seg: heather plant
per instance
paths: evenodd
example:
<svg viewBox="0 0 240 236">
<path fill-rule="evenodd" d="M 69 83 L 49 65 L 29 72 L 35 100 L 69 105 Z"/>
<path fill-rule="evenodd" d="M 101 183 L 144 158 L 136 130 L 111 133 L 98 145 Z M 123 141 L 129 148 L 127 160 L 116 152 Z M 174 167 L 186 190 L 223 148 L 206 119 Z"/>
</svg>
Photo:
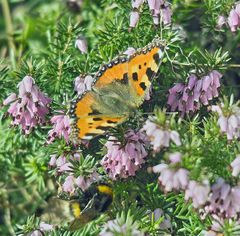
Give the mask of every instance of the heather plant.
<svg viewBox="0 0 240 236">
<path fill-rule="evenodd" d="M 205 0 L 201 1 L 185 0 L 72 0 L 50 1 L 24 0 L 20 1 L 2 0 L 0 10 L 0 89 L 0 169 L 0 235 L 83 235 L 88 236 L 101 235 L 106 236 L 119 235 L 191 235 L 195 236 L 240 235 L 240 153 L 239 56 L 240 3 L 232 0 Z M 157 73 L 152 79 L 150 88 L 142 104 L 129 119 L 115 127 L 106 129 L 105 133 L 89 140 L 80 140 L 76 138 L 76 130 L 71 112 L 73 101 L 94 88 L 94 76 L 102 64 L 109 63 L 119 55 L 126 58 L 132 58 L 138 48 L 143 48 L 155 38 L 159 39 L 164 46 L 161 64 Z M 49 207 L 48 200 L 51 196 L 67 201 L 72 197 L 80 196 L 98 181 L 104 181 L 111 184 L 114 197 L 109 209 L 75 231 L 69 231 L 65 217 L 59 225 L 42 220 L 39 209 Z"/>
</svg>

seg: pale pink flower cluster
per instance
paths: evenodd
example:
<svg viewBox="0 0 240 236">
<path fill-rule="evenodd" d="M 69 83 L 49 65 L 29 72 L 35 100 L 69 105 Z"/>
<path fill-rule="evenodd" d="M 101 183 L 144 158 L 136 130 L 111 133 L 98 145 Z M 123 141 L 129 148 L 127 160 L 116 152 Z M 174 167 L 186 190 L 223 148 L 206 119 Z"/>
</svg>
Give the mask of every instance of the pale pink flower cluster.
<svg viewBox="0 0 240 236">
<path fill-rule="evenodd" d="M 50 224 L 48 224 L 44 222 L 40 222 L 39 227 L 39 229 L 33 231 L 26 235 L 29 236 L 44 236 L 45 234 L 45 233 L 49 232 L 50 234 L 50 231 L 54 230 L 54 226 Z"/>
<path fill-rule="evenodd" d="M 74 82 L 74 90 L 79 94 L 77 95 L 81 95 L 86 91 L 87 91 L 91 90 L 93 81 L 94 81 L 94 78 L 92 76 L 88 75 L 84 76 L 85 75 L 81 75 L 77 77 L 76 78 Z"/>
<path fill-rule="evenodd" d="M 209 196 L 210 191 L 210 187 L 208 181 L 204 181 L 203 183 L 199 183 L 196 181 L 191 180 L 189 183 L 185 192 L 185 200 L 189 200 L 190 199 L 192 200 L 192 204 L 194 208 L 199 208 L 204 205 L 207 201 Z"/>
<path fill-rule="evenodd" d="M 220 218 L 216 215 L 212 215 L 213 221 L 212 220 L 211 231 L 209 232 L 214 233 L 216 234 L 216 236 L 219 234 L 217 233 L 222 233 L 224 225 L 224 219 L 222 218 Z"/>
<path fill-rule="evenodd" d="M 149 172 L 158 173 L 159 175 L 158 179 L 160 187 L 166 192 L 179 191 L 185 192 L 185 200 L 187 201 L 191 200 L 192 204 L 194 208 L 198 209 L 204 219 L 208 215 L 222 219 L 226 219 L 235 221 L 239 220 L 240 210 L 240 186 L 231 186 L 230 184 L 226 183 L 224 179 L 218 178 L 216 182 L 210 187 L 208 180 L 204 180 L 203 182 L 198 182 L 194 180 L 189 180 L 189 171 L 182 167 L 181 168 L 182 159 L 182 155 L 177 152 L 169 155 L 168 159 L 169 163 L 162 163 L 148 169 Z M 236 158 L 231 164 L 233 177 L 239 175 L 240 171 L 240 157 L 238 154 Z M 213 234 L 218 231 L 217 223 L 213 223 L 211 230 L 205 233 Z"/>
<path fill-rule="evenodd" d="M 40 222 L 39 226 L 41 231 L 50 231 L 54 229 L 54 226 L 50 224 L 44 222 Z"/>
<path fill-rule="evenodd" d="M 211 188 L 211 192 L 209 196 L 208 204 L 205 207 L 205 209 L 206 213 L 215 214 L 221 217 L 228 218 L 233 218 L 238 216 L 240 212 L 240 186 L 235 186 L 233 187 L 228 184 L 221 178 L 219 178 L 216 182 Z"/>
<path fill-rule="evenodd" d="M 51 155 L 51 158 L 49 162 L 49 166 L 53 168 L 56 168 L 57 172 L 61 174 L 62 173 L 68 174 L 62 186 L 63 191 L 67 192 L 72 193 L 75 191 L 76 187 L 78 187 L 84 191 L 94 182 L 98 179 L 99 179 L 99 176 L 96 171 L 93 170 L 92 173 L 88 174 L 88 176 L 81 176 L 81 175 L 77 177 L 74 176 L 74 173 L 72 173 L 73 169 L 73 164 L 68 160 L 75 161 L 79 161 L 80 159 L 80 154 L 78 153 L 73 153 L 75 154 L 69 156 L 69 160 L 64 155 L 57 157 L 57 155 Z"/>
<path fill-rule="evenodd" d="M 166 25 L 171 23 L 171 18 L 172 14 L 171 9 L 169 3 L 166 3 L 165 0 L 148 0 L 148 4 L 153 17 L 153 21 L 155 25 L 159 25 L 161 19 L 162 20 L 163 24 Z"/>
<path fill-rule="evenodd" d="M 123 54 L 128 56 L 129 57 L 133 55 L 136 51 L 136 49 L 132 47 L 128 47 L 126 51 L 123 52 Z"/>
<path fill-rule="evenodd" d="M 231 219 L 235 221 L 239 219 L 240 211 L 240 186 L 231 186 L 230 184 L 226 183 L 224 179 L 218 178 L 216 182 L 210 187 L 208 180 L 202 182 L 198 182 L 194 180 L 189 180 L 189 171 L 181 167 L 182 160 L 182 156 L 179 152 L 170 154 L 168 158 L 169 164 L 163 163 L 157 165 L 153 167 L 148 169 L 150 173 L 151 172 L 160 174 L 158 178 L 159 184 L 162 189 L 166 192 L 179 191 L 185 191 L 185 200 L 187 201 L 191 200 L 193 208 L 199 209 L 199 211 L 204 219 L 208 215 L 209 215 L 223 219 Z M 240 156 L 237 156 L 235 160 L 231 164 L 233 171 L 233 175 L 236 176 L 240 173 Z M 212 226 L 211 231 L 207 232 L 210 235 L 218 230 L 216 222 Z"/>
<path fill-rule="evenodd" d="M 215 232 L 220 232 L 225 220 L 229 221 L 230 219 L 235 221 L 239 219 L 240 209 L 240 186 L 231 186 L 227 183 L 222 178 L 218 178 L 216 182 L 210 188 L 208 181 L 204 181 L 203 183 L 199 183 L 195 181 L 190 181 L 187 188 L 185 192 L 185 200 L 192 200 L 193 207 L 198 208 L 203 218 L 210 214 L 213 219 L 213 223 L 210 231 L 206 232 L 206 235 L 214 235 Z"/>
<path fill-rule="evenodd" d="M 235 178 L 236 177 L 239 175 L 240 171 L 240 156 L 239 153 L 231 164 L 232 170 L 232 174 Z"/>
<path fill-rule="evenodd" d="M 80 188 L 83 192 L 84 191 L 89 188 L 92 183 L 97 181 L 99 178 L 99 177 L 98 173 L 94 171 L 94 172 L 87 176 L 88 177 L 82 176 L 74 177 L 76 176 L 72 175 L 67 176 L 62 186 L 63 191 L 71 194 L 71 193 L 75 192 L 76 187 Z"/>
<path fill-rule="evenodd" d="M 27 236 L 44 236 L 44 234 L 39 230 L 35 230 L 27 234 Z M 24 236 L 22 235 L 21 235 L 19 236 Z"/>
<path fill-rule="evenodd" d="M 39 125 L 44 124 L 46 120 L 46 116 L 49 112 L 49 106 L 51 99 L 44 95 L 39 89 L 35 83 L 33 78 L 30 76 L 25 76 L 22 81 L 18 85 L 19 91 L 18 95 L 13 92 L 8 98 L 4 100 L 3 105 L 10 105 L 8 112 L 12 118 L 12 125 L 19 125 L 25 134 L 29 134 L 33 128 Z"/>
<path fill-rule="evenodd" d="M 195 181 L 189 179 L 189 171 L 179 166 L 182 161 L 182 156 L 180 152 L 170 153 L 168 159 L 170 162 L 170 164 L 162 163 L 151 168 L 149 168 L 149 171 L 155 173 L 160 173 L 160 176 L 158 178 L 160 186 L 164 189 L 165 192 L 169 192 L 174 190 L 181 191 L 185 191 L 185 200 L 191 200 L 195 209 L 205 205 L 208 200 L 210 191 L 210 187 L 208 182 L 204 181 L 203 183 L 199 183 Z"/>
<path fill-rule="evenodd" d="M 200 104 L 208 105 L 210 101 L 214 98 L 218 97 L 219 93 L 218 90 L 220 86 L 220 79 L 222 76 L 218 71 L 214 70 L 207 75 L 199 79 L 194 75 L 190 75 L 188 79 L 188 83 L 186 84 L 182 83 L 178 83 L 169 90 L 169 94 L 167 103 L 170 107 L 172 112 L 177 110 L 180 111 L 183 116 L 185 113 L 194 112 L 200 109 Z"/>
<path fill-rule="evenodd" d="M 218 236 L 217 233 L 211 230 L 209 231 L 203 231 L 202 234 L 204 236 Z"/>
<path fill-rule="evenodd" d="M 134 176 L 136 172 L 145 162 L 145 158 L 147 157 L 147 153 L 145 149 L 145 144 L 146 140 L 144 135 L 140 132 L 136 132 L 130 129 L 125 135 L 126 143 L 124 146 L 114 137 L 109 137 L 109 138 L 105 145 L 107 148 L 107 153 L 102 160 L 101 163 L 108 174 L 112 179 L 116 179 L 117 177 L 122 178 L 126 178 L 130 176 Z"/>
<path fill-rule="evenodd" d="M 53 142 L 56 138 L 57 137 L 59 138 L 64 137 L 65 141 L 68 142 L 69 142 L 70 135 L 71 131 L 70 120 L 69 116 L 65 115 L 63 111 L 60 111 L 60 114 L 58 115 L 53 116 L 51 119 L 51 123 L 53 124 L 53 128 L 48 132 L 48 138 L 47 143 L 49 144 Z"/>
<path fill-rule="evenodd" d="M 154 218 L 153 218 L 155 222 L 159 220 L 160 218 L 164 217 L 160 224 L 159 223 L 159 228 L 162 230 L 170 230 L 172 227 L 171 219 L 169 215 L 166 214 L 165 215 L 163 210 L 159 208 L 156 208 L 150 215 L 150 219 L 152 219 L 152 213 Z"/>
<path fill-rule="evenodd" d="M 107 222 L 107 223 L 104 227 L 104 229 L 100 232 L 99 236 L 107 236 L 124 235 L 129 235 L 129 230 L 126 230 L 127 227 L 126 224 L 120 225 L 119 224 L 117 221 L 118 220 L 111 220 Z M 131 236 L 144 236 L 144 233 L 135 228 L 131 228 Z"/>
<path fill-rule="evenodd" d="M 86 54 L 88 51 L 88 47 L 87 42 L 85 38 L 86 37 L 80 36 L 75 42 L 75 47 L 79 49 L 79 50 L 82 54 Z"/>
<path fill-rule="evenodd" d="M 165 192 L 169 192 L 175 190 L 185 190 L 188 185 L 189 181 L 189 171 L 183 168 L 175 168 L 175 164 L 179 162 L 181 162 L 181 154 L 179 153 L 174 153 L 170 154 L 169 159 L 171 162 L 169 165 L 165 163 L 159 164 L 153 167 L 152 168 L 153 173 L 160 173 L 158 179 L 160 186 L 162 186 Z"/>
<path fill-rule="evenodd" d="M 181 142 L 179 134 L 177 131 L 171 130 L 169 128 L 161 127 L 152 121 L 151 120 L 147 120 L 142 130 L 145 131 L 149 139 L 154 151 L 158 151 L 165 147 L 169 147 L 171 140 L 175 145 L 180 146 L 181 144 Z"/>
<path fill-rule="evenodd" d="M 150 10 L 153 17 L 153 21 L 155 25 L 159 25 L 161 19 L 164 25 L 170 24 L 171 22 L 171 20 L 172 12 L 169 4 L 164 1 L 166 0 L 148 0 L 148 5 Z M 141 6 L 144 2 L 144 0 L 132 0 L 132 7 L 133 9 L 130 14 L 130 28 L 134 28 L 137 24 L 139 20 L 140 16 L 139 10 Z"/>
<path fill-rule="evenodd" d="M 220 219 L 217 215 L 212 215 L 212 222 L 211 229 L 207 231 L 202 232 L 203 234 L 203 236 L 217 236 L 221 233 L 223 233 L 224 221 L 221 217 Z"/>
<path fill-rule="evenodd" d="M 127 214 L 126 218 L 123 214 L 121 216 L 117 216 L 117 218 L 113 220 L 109 220 L 108 222 L 104 224 L 103 228 L 100 233 L 99 236 L 114 236 L 119 235 L 144 236 L 145 234 L 139 230 L 139 226 L 137 222 L 133 220 L 130 214 Z"/>
<path fill-rule="evenodd" d="M 220 15 L 219 17 L 218 15 L 217 22 L 217 28 L 219 28 L 219 29 L 223 27 L 224 24 L 225 26 L 226 22 L 226 18 L 224 16 Z"/>
<path fill-rule="evenodd" d="M 63 172 L 67 172 L 71 171 L 73 166 L 72 166 L 71 162 L 69 162 L 67 158 L 64 154 L 59 156 L 58 156 L 55 154 L 54 154 L 49 157 L 51 157 L 49 162 L 49 166 L 52 168 L 56 168 L 57 172 L 61 173 Z M 69 159 L 74 161 L 75 160 L 80 160 L 80 155 L 79 153 L 75 153 L 72 155 L 70 155 Z"/>
<path fill-rule="evenodd" d="M 213 112 L 217 112 L 219 117 L 218 120 L 218 124 L 222 133 L 226 134 L 228 140 L 233 140 L 233 138 L 237 138 L 236 139 L 240 137 L 240 110 L 236 107 L 233 106 L 230 112 L 225 113 L 224 110 L 224 105 L 222 104 L 218 105 L 214 105 L 210 108 Z"/>
<path fill-rule="evenodd" d="M 234 234 L 235 236 L 240 235 L 240 224 L 239 220 L 233 219 L 227 219 L 221 218 L 216 215 L 212 215 L 212 221 L 211 230 L 203 232 L 203 236 L 222 236 L 226 235 L 224 233 L 226 227 L 227 231 L 228 232 L 234 232 Z"/>
<path fill-rule="evenodd" d="M 220 15 L 217 20 L 217 26 L 218 28 L 222 28 L 224 24 L 229 26 L 231 31 L 235 33 L 240 26 L 240 3 L 237 3 L 234 7 L 230 12 L 228 17 L 227 18 L 224 16 Z"/>
</svg>

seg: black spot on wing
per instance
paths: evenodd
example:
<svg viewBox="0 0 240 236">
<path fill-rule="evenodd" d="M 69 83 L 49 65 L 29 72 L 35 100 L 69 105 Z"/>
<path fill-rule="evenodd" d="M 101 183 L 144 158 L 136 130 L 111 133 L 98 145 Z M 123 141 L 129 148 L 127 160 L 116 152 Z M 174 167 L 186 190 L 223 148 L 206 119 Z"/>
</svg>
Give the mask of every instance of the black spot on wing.
<svg viewBox="0 0 240 236">
<path fill-rule="evenodd" d="M 110 124 L 115 124 L 119 122 L 115 121 L 107 120 L 107 123 Z"/>
<path fill-rule="evenodd" d="M 123 84 L 127 84 L 128 82 L 128 74 L 126 73 L 124 73 L 123 78 L 120 82 Z"/>
<path fill-rule="evenodd" d="M 95 117 L 92 119 L 95 121 L 101 121 L 102 119 L 103 118 Z"/>
<path fill-rule="evenodd" d="M 158 65 L 160 61 L 160 58 L 158 53 L 157 53 L 153 55 L 153 58 L 156 64 Z"/>
<path fill-rule="evenodd" d="M 87 114 L 90 115 L 97 115 L 102 114 L 97 110 L 93 109 L 91 113 Z"/>
<path fill-rule="evenodd" d="M 134 81 L 138 81 L 138 75 L 135 71 L 132 75 L 132 77 Z"/>
<path fill-rule="evenodd" d="M 155 73 L 151 68 L 147 68 L 146 73 L 147 76 L 150 81 L 152 78 L 155 74 Z"/>
<path fill-rule="evenodd" d="M 98 129 L 105 131 L 109 129 L 109 127 L 103 126 L 99 126 L 95 128 Z"/>
<path fill-rule="evenodd" d="M 147 87 L 146 86 L 144 82 L 142 82 L 138 85 L 145 91 Z"/>
</svg>

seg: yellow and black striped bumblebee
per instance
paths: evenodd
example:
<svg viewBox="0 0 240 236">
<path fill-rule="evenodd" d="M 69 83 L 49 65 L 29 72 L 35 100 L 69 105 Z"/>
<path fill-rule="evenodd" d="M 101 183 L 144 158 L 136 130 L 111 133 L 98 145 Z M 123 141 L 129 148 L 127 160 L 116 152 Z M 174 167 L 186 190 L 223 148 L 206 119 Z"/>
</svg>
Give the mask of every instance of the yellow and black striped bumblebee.
<svg viewBox="0 0 240 236">
<path fill-rule="evenodd" d="M 93 184 L 85 191 L 79 196 L 75 196 L 68 200 L 63 200 L 55 197 L 50 198 L 45 208 L 40 216 L 41 221 L 52 224 L 58 226 L 66 225 L 67 221 L 67 228 L 72 231 L 79 229 L 86 224 L 91 221 L 97 218 L 100 214 L 105 212 L 111 204 L 113 200 L 113 191 L 111 185 L 108 183 L 103 183 L 99 182 Z"/>
</svg>

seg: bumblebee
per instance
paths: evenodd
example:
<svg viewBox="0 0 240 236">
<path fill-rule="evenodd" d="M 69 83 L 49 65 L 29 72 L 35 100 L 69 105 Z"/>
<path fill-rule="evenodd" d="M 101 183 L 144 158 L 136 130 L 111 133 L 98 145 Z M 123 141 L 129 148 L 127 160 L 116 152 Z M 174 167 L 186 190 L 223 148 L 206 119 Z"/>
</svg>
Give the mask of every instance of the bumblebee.
<svg viewBox="0 0 240 236">
<path fill-rule="evenodd" d="M 112 187 L 107 183 L 96 183 L 91 185 L 88 189 L 79 196 L 72 197 L 70 200 L 64 200 L 57 198 L 50 198 L 43 212 L 40 216 L 40 220 L 55 225 L 63 225 L 67 223 L 67 227 L 70 231 L 74 231 L 80 228 L 89 222 L 95 219 L 99 216 L 106 211 L 111 204 L 113 200 L 113 194 Z"/>
</svg>

